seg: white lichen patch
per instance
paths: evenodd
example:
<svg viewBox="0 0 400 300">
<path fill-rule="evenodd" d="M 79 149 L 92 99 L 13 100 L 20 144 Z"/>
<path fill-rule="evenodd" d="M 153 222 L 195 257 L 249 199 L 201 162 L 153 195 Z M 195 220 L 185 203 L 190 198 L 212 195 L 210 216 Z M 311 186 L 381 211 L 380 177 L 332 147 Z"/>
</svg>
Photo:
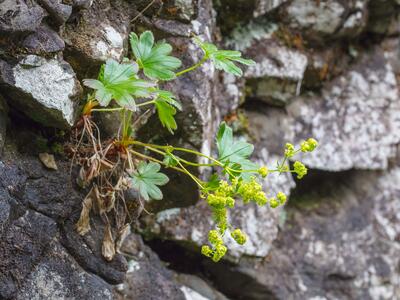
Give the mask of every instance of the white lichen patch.
<svg viewBox="0 0 400 300">
<path fill-rule="evenodd" d="M 63 278 L 56 272 L 52 270 L 45 265 L 42 265 L 33 272 L 31 276 L 32 279 L 28 282 L 29 286 L 24 287 L 25 293 L 18 294 L 18 299 L 42 300 L 43 299 L 62 300 L 67 299 L 71 292 L 65 285 L 63 282 Z"/>
<path fill-rule="evenodd" d="M 77 83 L 75 75 L 69 65 L 65 62 L 61 63 L 56 59 L 48 59 L 33 55 L 29 55 L 18 63 L 13 69 L 13 73 L 15 81 L 15 86 L 25 93 L 30 94 L 37 103 L 27 103 L 26 108 L 43 106 L 47 109 L 54 110 L 59 113 L 61 119 L 59 123 L 66 123 L 72 126 L 74 122 L 75 106 L 71 98 L 76 93 L 77 87 Z M 25 113 L 30 114 L 30 110 L 26 109 Z M 44 114 L 43 119 L 47 118 Z"/>
<path fill-rule="evenodd" d="M 363 65 L 361 69 L 348 72 L 335 80 L 332 85 L 324 90 L 321 98 L 313 97 L 300 99 L 288 107 L 290 114 L 294 117 L 292 130 L 298 138 L 315 137 L 321 145 L 316 151 L 301 158 L 309 167 L 325 170 L 336 171 L 354 168 L 367 169 L 385 169 L 388 165 L 388 158 L 395 156 L 395 145 L 400 142 L 400 103 L 398 99 L 398 90 L 395 75 L 390 65 L 382 61 L 378 61 L 372 65 Z"/>
<path fill-rule="evenodd" d="M 169 220 L 176 216 L 180 214 L 180 208 L 173 208 L 169 209 L 159 212 L 156 217 L 156 221 L 159 223 L 161 223 L 165 221 Z"/>
<path fill-rule="evenodd" d="M 297 81 L 302 79 L 307 65 L 308 61 L 307 57 L 303 54 L 297 51 L 289 49 L 285 47 L 276 47 L 276 51 L 274 51 L 273 60 L 268 56 L 266 56 L 255 65 L 248 68 L 245 73 L 245 77 L 250 78 L 275 77 L 285 79 L 293 80 Z"/>
<path fill-rule="evenodd" d="M 258 41 L 264 39 L 270 39 L 275 31 L 279 28 L 275 23 L 257 23 L 250 21 L 247 25 L 243 26 L 239 26 L 234 29 L 231 34 L 226 43 L 227 47 L 240 51 L 242 51 L 250 47 L 254 43 L 252 42 Z"/>
<path fill-rule="evenodd" d="M 186 286 L 181 286 L 180 289 L 183 293 L 185 297 L 186 300 L 208 300 L 210 299 L 203 296 L 197 292 L 190 288 Z"/>
<path fill-rule="evenodd" d="M 305 29 L 309 29 L 324 34 L 333 34 L 342 22 L 342 16 L 346 9 L 341 5 L 339 1 L 332 0 L 317 2 L 318 1 L 300 0 L 294 0 L 287 9 L 289 19 L 291 20 L 294 27 L 301 27 Z"/>
<path fill-rule="evenodd" d="M 123 32 L 119 32 L 112 26 L 107 25 L 102 28 L 101 33 L 100 40 L 93 40 L 91 43 L 92 50 L 94 54 L 98 59 L 103 60 L 107 60 L 108 58 L 112 58 L 116 60 L 120 60 L 123 56 L 124 52 L 124 41 L 127 37 L 126 31 L 123 27 Z"/>
</svg>

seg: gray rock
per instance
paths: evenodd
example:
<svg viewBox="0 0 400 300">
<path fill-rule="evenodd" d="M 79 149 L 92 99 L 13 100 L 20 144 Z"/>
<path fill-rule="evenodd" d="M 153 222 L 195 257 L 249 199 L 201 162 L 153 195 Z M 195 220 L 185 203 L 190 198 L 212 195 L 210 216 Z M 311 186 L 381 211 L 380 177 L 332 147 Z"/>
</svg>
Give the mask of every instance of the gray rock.
<svg viewBox="0 0 400 300">
<path fill-rule="evenodd" d="M 21 0 L 4 0 L 0 5 L 0 33 L 7 34 L 21 34 L 32 33 L 38 28 L 41 23 L 42 19 L 46 16 L 46 12 L 39 6 L 35 3 L 31 1 Z"/>
<path fill-rule="evenodd" d="M 18 282 L 22 282 L 25 277 L 29 274 L 31 267 L 39 261 L 45 250 L 48 244 L 55 236 L 57 231 L 56 224 L 53 220 L 38 213 L 29 211 L 12 223 L 2 237 L 1 244 L 1 259 L 2 263 L 0 267 L 1 271 L 0 280 L 0 295 L 2 298 L 9 299 L 17 293 L 18 289 Z"/>
<path fill-rule="evenodd" d="M 72 1 L 71 5 L 75 8 L 82 9 L 86 9 L 90 7 L 93 3 L 93 0 L 72 0 Z"/>
<path fill-rule="evenodd" d="M 276 105 L 285 105 L 294 97 L 299 94 L 301 85 L 308 62 L 307 56 L 299 51 L 285 47 L 274 35 L 277 29 L 276 24 L 270 23 L 263 21 L 251 22 L 245 26 L 236 28 L 226 43 L 226 47 L 244 52 L 243 56 L 255 60 L 256 65 L 248 68 L 244 71 L 247 86 L 246 93 L 248 97 L 255 98 Z M 232 90 L 230 85 L 225 88 Z M 239 88 L 242 84 L 236 84 Z"/>
<path fill-rule="evenodd" d="M 298 26 L 304 28 L 311 28 L 313 31 L 324 34 L 332 34 L 340 25 L 342 21 L 342 17 L 346 10 L 344 6 L 339 1 L 331 0 L 324 2 L 317 3 L 316 1 L 299 0 L 295 0 L 288 6 L 287 10 L 289 19 L 293 21 L 293 26 Z"/>
<path fill-rule="evenodd" d="M 61 25 L 65 23 L 69 18 L 72 12 L 72 7 L 68 5 L 63 4 L 63 0 L 37 0 L 39 4 L 40 4 L 46 9 L 53 20 L 57 25 Z"/>
<path fill-rule="evenodd" d="M 290 199 L 287 214 L 288 218 L 267 260 L 257 261 L 251 258 L 242 260 L 238 267 L 207 264 L 208 269 L 217 279 L 216 283 L 228 296 L 240 293 L 244 299 L 265 299 L 266 295 L 274 299 L 395 299 L 400 292 L 398 283 L 399 277 L 399 235 L 400 231 L 398 210 L 400 205 L 399 196 L 400 171 L 397 167 L 385 173 L 359 172 L 348 174 L 340 179 L 327 177 L 319 183 L 317 189 L 315 184 L 318 180 L 314 179 L 311 190 Z"/>
<path fill-rule="evenodd" d="M 191 299 L 186 295 L 191 293 L 196 292 L 197 294 L 193 300 L 199 299 L 199 300 L 205 299 L 214 300 L 229 300 L 225 296 L 216 290 L 206 282 L 197 276 L 180 273 L 175 276 L 178 283 L 182 284 L 181 290 L 183 290 L 187 300 Z M 199 296 L 204 298 L 200 298 Z M 198 298 L 195 298 L 197 296 Z"/>
<path fill-rule="evenodd" d="M 120 300 L 125 299 L 170 299 L 185 300 L 185 297 L 181 290 L 179 284 L 174 279 L 173 273 L 164 266 L 158 257 L 149 247 L 145 246 L 140 236 L 133 234 L 126 239 L 121 251 L 129 257 L 127 276 L 126 281 L 122 284 L 116 286 L 114 290 L 114 299 Z"/>
<path fill-rule="evenodd" d="M 189 22 L 194 19 L 197 12 L 197 6 L 198 0 L 168 0 L 164 2 L 162 11 L 160 15 L 161 17 L 166 18 L 173 19 L 185 22 Z"/>
<path fill-rule="evenodd" d="M 26 48 L 31 52 L 36 54 L 45 53 L 49 53 L 56 52 L 64 50 L 65 46 L 64 42 L 56 32 L 46 25 L 41 25 L 35 32 L 26 37 L 22 43 L 22 46 Z"/>
<path fill-rule="evenodd" d="M 296 29 L 301 30 L 303 36 L 312 41 L 321 42 L 326 38 L 331 38 L 345 36 L 349 37 L 357 35 L 365 28 L 368 14 L 367 9 L 367 1 L 351 1 L 345 2 L 334 0 L 322 1 L 294 0 L 286 7 L 282 8 L 283 14 L 287 14 L 287 21 L 290 27 Z"/>
<path fill-rule="evenodd" d="M 247 57 L 253 58 L 256 62 L 256 65 L 248 68 L 245 72 L 245 77 L 249 80 L 245 83 L 250 89 L 248 96 L 253 97 L 271 104 L 283 105 L 287 104 L 296 96 L 300 93 L 301 84 L 308 62 L 307 57 L 298 51 L 289 49 L 282 46 L 270 39 L 265 39 L 255 43 L 245 52 Z"/>
<path fill-rule="evenodd" d="M 8 121 L 8 106 L 6 102 L 2 96 L 0 94 L 0 153 L 1 155 L 2 151 L 5 141 L 6 137 L 6 129 Z"/>
<path fill-rule="evenodd" d="M 364 169 L 385 169 L 388 164 L 388 159 L 395 155 L 395 146 L 400 140 L 400 120 L 399 116 L 400 106 L 398 100 L 398 90 L 395 75 L 391 65 L 378 51 L 373 54 L 366 56 L 346 73 L 339 77 L 323 90 L 321 97 L 301 97 L 288 107 L 289 116 L 293 121 L 289 135 L 294 134 L 297 140 L 312 137 L 316 138 L 320 143 L 318 150 L 310 154 L 304 155 L 303 161 L 311 168 L 334 171 L 345 170 L 353 168 Z"/>
<path fill-rule="evenodd" d="M 76 117 L 76 99 L 80 96 L 81 88 L 72 69 L 68 63 L 57 59 L 47 59 L 33 55 L 29 55 L 24 58 L 16 65 L 12 68 L 3 63 L 1 74 L 3 82 L 5 83 L 8 90 L 7 97 L 11 99 L 13 105 L 36 121 L 51 127 L 67 128 L 73 125 Z"/>
<path fill-rule="evenodd" d="M 218 14 L 218 23 L 222 30 L 224 34 L 230 33 L 234 28 L 239 26 L 243 26 L 252 21 L 253 19 L 261 17 L 276 9 L 288 1 L 286 0 L 252 0 L 248 1 L 244 0 L 235 1 L 223 0 L 216 2 L 215 6 Z"/>
<path fill-rule="evenodd" d="M 53 241 L 44 255 L 44 258 L 36 265 L 29 275 L 25 278 L 21 288 L 17 292 L 15 299 L 30 299 L 34 300 L 51 299 L 109 299 L 113 299 L 111 286 L 96 276 L 86 272 L 66 251 L 62 246 Z"/>
<path fill-rule="evenodd" d="M 111 283 L 121 283 L 125 277 L 126 263 L 122 256 L 117 255 L 112 262 L 108 263 L 101 257 L 101 238 L 104 225 L 101 220 L 92 215 L 91 222 L 94 228 L 92 232 L 83 238 L 76 233 L 74 225 L 79 216 L 83 194 L 75 190 L 70 183 L 70 162 L 58 162 L 59 171 L 50 171 L 43 167 L 36 157 L 21 154 L 16 151 L 17 147 L 12 143 L 19 141 L 22 133 L 12 132 L 5 148 L 3 160 L 0 164 L 0 205 L 1 209 L 0 218 L 1 250 L 0 279 L 0 295 L 2 299 L 53 299 L 52 296 L 77 299 L 111 299 L 111 286 L 104 281 Z"/>
<path fill-rule="evenodd" d="M 101 64 L 110 58 L 120 61 L 126 53 L 126 47 L 128 43 L 130 15 L 130 10 L 126 3 L 119 0 L 115 2 L 107 0 L 95 1 L 88 9 L 82 10 L 77 20 L 66 24 L 65 29 L 62 36 L 67 46 L 64 57 L 72 66 L 79 76 L 84 78 L 91 77 L 96 77 Z"/>
<path fill-rule="evenodd" d="M 367 30 L 372 33 L 380 35 L 390 35 L 395 33 L 398 29 L 398 3 L 394 0 L 384 0 L 380 1 L 375 1 L 369 2 L 369 11 L 370 15 L 369 17 Z"/>
</svg>

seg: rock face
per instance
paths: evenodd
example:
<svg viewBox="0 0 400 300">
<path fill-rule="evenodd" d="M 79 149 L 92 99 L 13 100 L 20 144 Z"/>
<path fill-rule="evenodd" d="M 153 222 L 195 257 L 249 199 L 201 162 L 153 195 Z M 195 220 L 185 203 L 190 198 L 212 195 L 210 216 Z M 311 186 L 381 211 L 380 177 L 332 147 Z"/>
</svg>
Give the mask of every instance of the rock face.
<svg viewBox="0 0 400 300">
<path fill-rule="evenodd" d="M 187 300 L 266 299 L 292 300 L 355 299 L 379 300 L 400 298 L 400 161 L 398 152 L 400 141 L 399 61 L 400 0 L 218 0 L 97 0 L 0 0 L 0 299 L 183 299 Z M 170 183 L 163 188 L 164 201 L 154 201 L 138 208 L 137 192 L 128 193 L 125 198 L 135 220 L 143 209 L 142 217 L 131 224 L 134 233 L 128 237 L 119 254 L 109 263 L 101 257 L 101 242 L 105 229 L 105 221 L 94 215 L 90 219 L 92 230 L 82 238 L 75 230 L 85 192 L 71 183 L 76 173 L 62 154 L 64 141 L 79 112 L 78 105 L 86 97 L 78 80 L 96 77 L 101 64 L 109 58 L 120 60 L 131 55 L 128 45 L 130 31 L 141 32 L 151 29 L 157 40 L 166 39 L 183 63 L 182 69 L 192 66 L 202 57 L 202 52 L 191 39 L 194 34 L 223 48 L 243 51 L 243 57 L 255 59 L 258 65 L 244 69 L 244 76 L 240 78 L 220 73 L 209 63 L 173 81 L 163 83 L 163 88 L 172 91 L 183 104 L 183 111 L 176 115 L 178 129 L 172 137 L 151 110 L 136 125 L 136 138 L 146 142 L 178 145 L 211 154 L 215 152 L 214 135 L 220 121 L 224 120 L 235 128 L 237 136 L 245 137 L 255 144 L 254 159 L 272 169 L 281 155 L 286 142 L 300 143 L 304 138 L 315 137 L 320 145 L 315 153 L 295 157 L 305 163 L 311 169 L 303 182 L 290 175 L 268 175 L 264 187 L 270 197 L 281 190 L 290 196 L 286 205 L 277 209 L 239 204 L 229 214 L 230 222 L 248 234 L 248 242 L 241 248 L 226 236 L 229 253 L 218 265 L 201 256 L 200 249 L 213 225 L 211 213 L 192 180 L 167 169 Z M 99 121 L 103 138 L 116 131 L 117 112 Z M 57 168 L 46 169 L 37 155 L 54 155 Z M 191 172 L 205 179 L 210 170 L 191 168 Z M 193 160 L 191 155 L 181 156 Z"/>
<path fill-rule="evenodd" d="M 70 218 L 76 221 L 81 201 L 81 195 L 68 184 L 68 163 L 58 162 L 59 171 L 48 171 L 42 166 L 37 157 L 27 155 L 21 156 L 17 152 L 16 145 L 8 139 L 0 165 L 0 202 L 1 212 L 0 216 L 1 256 L 0 297 L 4 299 L 51 299 L 58 298 L 91 299 L 112 299 L 112 293 L 111 286 L 106 281 L 114 283 L 123 280 L 125 272 L 123 260 L 110 266 L 98 255 L 97 263 L 90 273 L 81 267 L 88 261 L 97 259 L 92 251 L 86 258 L 71 253 L 65 245 L 68 245 L 62 229 L 64 222 L 69 222 Z M 10 133 L 18 143 L 24 144 L 21 129 Z M 74 248 L 77 252 L 79 247 L 91 249 L 79 239 Z M 113 272 L 118 273 L 120 277 L 112 276 Z M 101 270 L 108 267 L 108 273 Z M 115 266 L 120 271 L 112 271 Z"/>
<path fill-rule="evenodd" d="M 400 120 L 398 113 L 400 109 L 399 96 L 395 73 L 392 67 L 378 51 L 361 59 L 359 63 L 347 72 L 333 81 L 327 88 L 322 91 L 322 97 L 305 97 L 297 100 L 288 108 L 289 116 L 293 118 L 292 130 L 295 137 L 300 139 L 312 136 L 320 140 L 322 145 L 317 153 L 304 157 L 304 161 L 312 168 L 335 171 L 354 168 L 363 169 L 385 169 L 388 165 L 388 159 L 395 156 L 395 146 L 400 140 Z"/>
<path fill-rule="evenodd" d="M 71 67 L 66 62 L 55 59 L 46 59 L 38 56 L 30 55 L 22 59 L 15 66 L 11 66 L 4 62 L 2 64 L 1 74 L 2 80 L 8 92 L 7 95 L 12 101 L 16 105 L 24 109 L 21 109 L 36 121 L 45 125 L 63 128 L 68 128 L 74 124 L 76 115 L 75 109 L 76 105 L 76 101 L 80 95 L 81 88 Z"/>
<path fill-rule="evenodd" d="M 1 2 L 0 11 L 1 20 L 0 23 L 0 32 L 6 34 L 21 34 L 33 32 L 38 28 L 41 23 L 42 19 L 46 16 L 45 10 L 37 4 L 31 1 L 19 0 L 6 0 Z"/>
</svg>

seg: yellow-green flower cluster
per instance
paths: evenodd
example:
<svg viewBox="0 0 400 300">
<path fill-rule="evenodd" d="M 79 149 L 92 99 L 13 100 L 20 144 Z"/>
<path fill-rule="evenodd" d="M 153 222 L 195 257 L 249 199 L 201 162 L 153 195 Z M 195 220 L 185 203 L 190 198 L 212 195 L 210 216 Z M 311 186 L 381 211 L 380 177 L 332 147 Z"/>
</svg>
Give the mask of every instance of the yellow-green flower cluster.
<svg viewBox="0 0 400 300">
<path fill-rule="evenodd" d="M 294 170 L 294 171 L 297 175 L 297 178 L 300 179 L 304 177 L 307 173 L 308 170 L 307 169 L 305 166 L 305 165 L 298 161 L 295 161 L 294 166 L 293 164 Z"/>
<path fill-rule="evenodd" d="M 206 256 L 211 258 L 214 262 L 217 262 L 226 254 L 227 250 L 226 246 L 223 244 L 223 240 L 220 234 L 217 230 L 210 230 L 208 237 L 208 239 L 213 248 L 207 245 L 203 245 L 201 251 L 202 254 Z"/>
<path fill-rule="evenodd" d="M 235 230 L 231 232 L 231 235 L 234 240 L 240 245 L 242 245 L 246 243 L 247 238 L 245 234 L 239 229 L 235 229 Z"/>
<path fill-rule="evenodd" d="M 267 167 L 264 166 L 258 169 L 258 173 L 264 178 L 268 175 L 269 171 Z"/>
<path fill-rule="evenodd" d="M 238 193 L 242 198 L 244 203 L 246 204 L 252 201 L 256 202 L 258 205 L 262 206 L 266 204 L 268 200 L 265 194 L 262 190 L 262 188 L 261 184 L 256 181 L 255 177 L 254 177 L 248 182 L 242 183 L 238 189 Z"/>
<path fill-rule="evenodd" d="M 234 190 L 232 186 L 230 186 L 228 182 L 221 180 L 219 184 L 219 186 L 214 193 L 215 194 L 209 194 L 207 198 L 207 202 L 212 208 L 217 209 L 221 209 L 225 207 L 228 207 L 233 208 L 235 203 L 235 200 L 231 197 L 233 194 L 233 190 Z"/>
<path fill-rule="evenodd" d="M 300 146 L 302 152 L 312 152 L 318 146 L 318 142 L 314 139 L 313 138 L 309 138 L 307 141 L 303 141 Z"/>
<path fill-rule="evenodd" d="M 294 156 L 295 152 L 295 150 L 294 145 L 290 143 L 286 143 L 284 155 L 289 158 Z"/>
<path fill-rule="evenodd" d="M 283 192 L 279 192 L 276 196 L 277 197 L 274 197 L 269 200 L 271 208 L 275 208 L 286 203 L 287 197 Z"/>
</svg>

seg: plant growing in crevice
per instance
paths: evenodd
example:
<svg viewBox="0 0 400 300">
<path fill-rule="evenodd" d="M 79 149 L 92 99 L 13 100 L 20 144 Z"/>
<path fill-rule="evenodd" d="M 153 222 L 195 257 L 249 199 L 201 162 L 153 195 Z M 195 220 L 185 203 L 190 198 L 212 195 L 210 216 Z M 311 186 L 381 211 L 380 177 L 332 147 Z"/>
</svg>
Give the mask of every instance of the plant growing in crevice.
<svg viewBox="0 0 400 300">
<path fill-rule="evenodd" d="M 303 142 L 298 150 L 293 145 L 287 144 L 283 160 L 274 168 L 259 166 L 250 159 L 255 147 L 247 142 L 234 140 L 232 129 L 225 123 L 221 123 L 216 138 L 218 157 L 207 155 L 195 150 L 169 145 L 160 145 L 141 142 L 134 137 L 133 115 L 142 107 L 152 107 L 156 110 L 162 126 L 172 133 L 178 128 L 174 117 L 178 110 L 182 110 L 182 105 L 171 92 L 160 89 L 159 85 L 164 81 L 172 80 L 199 67 L 207 61 L 211 61 L 217 69 L 239 76 L 243 74 L 237 63 L 250 66 L 255 64 L 252 60 L 242 58 L 240 51 L 219 50 L 215 45 L 203 42 L 197 37 L 193 39 L 203 52 L 203 57 L 199 62 L 181 71 L 176 71 L 181 65 L 181 61 L 171 55 L 172 47 L 164 41 L 155 43 L 153 35 L 149 30 L 139 36 L 133 33 L 129 36 L 134 59 L 124 59 L 121 63 L 110 59 L 102 66 L 97 79 L 86 79 L 83 83 L 94 91 L 88 96 L 81 118 L 75 127 L 73 138 L 73 163 L 80 165 L 78 180 L 80 185 L 90 190 L 84 200 L 80 218 L 76 225 L 77 230 L 82 236 L 90 230 L 90 215 L 92 211 L 100 214 L 106 224 L 102 252 L 106 260 L 111 260 L 119 249 L 125 236 L 129 233 L 129 222 L 132 221 L 124 195 L 127 189 L 137 190 L 140 201 L 161 200 L 163 196 L 159 187 L 168 183 L 168 177 L 160 172 L 161 166 L 175 170 L 189 176 L 198 186 L 201 192 L 201 196 L 209 205 L 213 213 L 216 227 L 209 232 L 209 245 L 204 245 L 200 252 L 218 262 L 225 254 L 227 250 L 223 239 L 229 236 L 241 245 L 245 244 L 247 237 L 242 231 L 228 222 L 228 210 L 235 208 L 235 202 L 240 199 L 245 203 L 253 202 L 261 206 L 269 204 L 273 208 L 285 203 L 287 197 L 281 192 L 268 200 L 258 179 L 267 177 L 271 172 L 295 172 L 300 179 L 308 170 L 299 162 L 295 162 L 293 170 L 289 168 L 288 159 L 300 152 L 312 152 L 318 144 L 313 138 Z M 100 129 L 92 119 L 92 113 L 120 112 L 121 125 L 113 138 L 102 141 Z M 190 172 L 188 167 L 209 167 L 215 171 L 206 182 Z M 202 163 L 186 160 L 181 157 L 185 152 L 207 161 Z"/>
</svg>

